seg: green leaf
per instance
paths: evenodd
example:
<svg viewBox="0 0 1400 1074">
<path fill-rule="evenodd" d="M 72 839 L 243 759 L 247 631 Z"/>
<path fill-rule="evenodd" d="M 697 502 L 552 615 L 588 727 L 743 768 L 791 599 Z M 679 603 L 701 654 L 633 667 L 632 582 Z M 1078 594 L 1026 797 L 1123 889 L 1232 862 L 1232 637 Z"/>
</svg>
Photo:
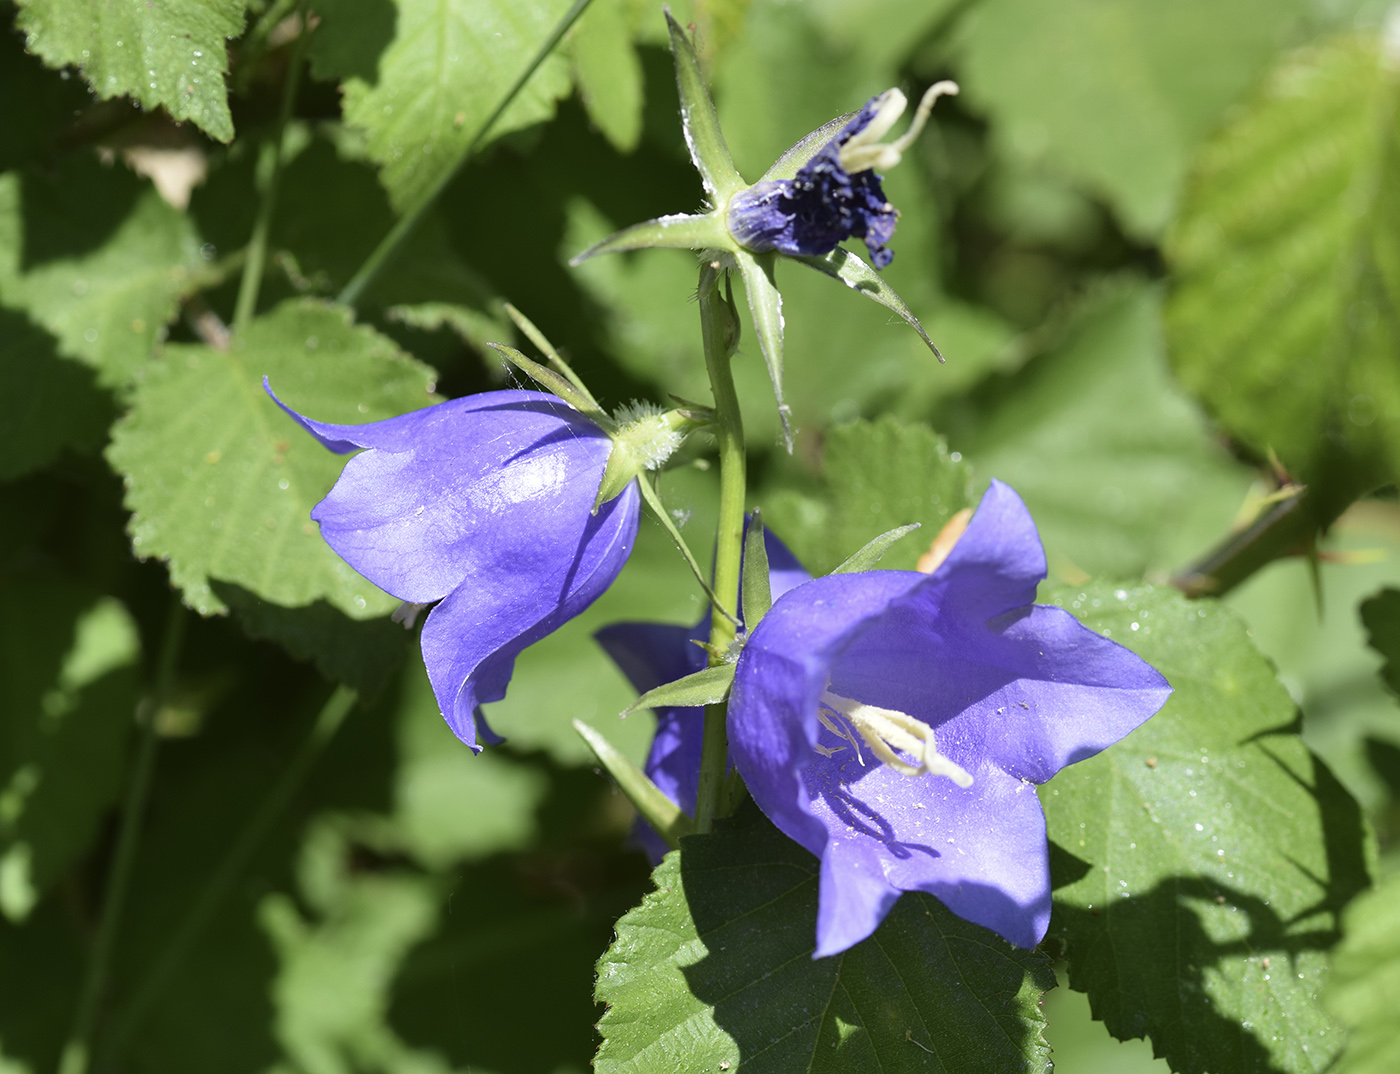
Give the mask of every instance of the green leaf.
<svg viewBox="0 0 1400 1074">
<path fill-rule="evenodd" d="M 77 65 L 99 99 L 130 95 L 148 110 L 163 106 L 175 120 L 190 120 L 218 141 L 230 142 L 234 135 L 225 82 L 228 65 L 227 39 L 238 36 L 243 28 L 245 0 L 209 0 L 193 4 L 177 0 L 19 0 L 18 26 L 27 33 L 28 48 L 51 66 Z"/>
<path fill-rule="evenodd" d="M 411 637 L 402 625 L 384 617 L 357 621 L 322 599 L 302 607 L 290 608 L 264 600 L 241 586 L 215 580 L 210 583 L 214 596 L 232 610 L 248 637 L 277 643 L 295 659 L 312 662 L 324 677 L 353 687 L 367 698 L 374 698 L 403 663 Z"/>
<path fill-rule="evenodd" d="M 1380 673 L 1382 678 L 1395 694 L 1400 695 L 1400 590 L 1387 588 L 1360 604 L 1360 616 L 1367 631 L 1369 645 L 1386 659 Z"/>
<path fill-rule="evenodd" d="M 370 156 L 380 165 L 380 179 L 400 212 L 427 196 L 458 164 L 515 79 L 522 74 L 570 4 L 565 0 L 397 0 L 379 17 L 366 18 L 360 0 L 326 0 L 316 8 L 322 19 L 309 50 L 314 75 L 342 82 L 345 121 L 365 132 Z M 551 118 L 557 101 L 571 89 L 567 63 L 557 55 L 548 57 L 487 134 L 491 139 Z"/>
<path fill-rule="evenodd" d="M 1342 908 L 1367 882 L 1368 842 L 1359 808 L 1327 768 L 1299 742 L 1296 707 L 1235 616 L 1212 602 L 1187 600 L 1173 590 L 1095 585 L 1054 593 L 1053 598 L 1092 628 L 1133 649 L 1163 673 L 1176 691 L 1162 711 L 1118 745 L 1057 775 L 1041 792 L 1052 843 L 1052 880 L 1056 888 L 1050 935 L 1064 945 L 1072 987 L 1088 993 L 1095 1015 L 1120 1039 L 1146 1035 L 1176 1071 L 1311 1072 L 1327 1069 L 1342 1044 L 1342 1033 L 1319 1001 Z"/>
<path fill-rule="evenodd" d="M 833 574 L 856 572 L 874 569 L 881 560 L 888 549 L 905 537 L 921 527 L 919 523 L 912 523 L 889 531 L 875 538 L 832 570 Z"/>
<path fill-rule="evenodd" d="M 622 0 L 593 0 L 572 33 L 570 40 L 575 76 L 581 97 L 590 118 L 613 146 L 627 154 L 636 149 L 642 133 L 643 101 L 643 73 L 640 60 L 633 45 L 626 3 Z"/>
<path fill-rule="evenodd" d="M 624 710 L 623 715 L 645 708 L 680 707 L 694 707 L 719 703 L 727 699 L 735 674 L 735 664 L 721 664 L 700 670 L 682 678 L 655 688 L 644 694 Z"/>
<path fill-rule="evenodd" d="M 1400 322 L 1395 311 L 1400 292 L 1400 117 L 1394 102 L 1400 83 L 1376 36 L 1347 36 L 1295 54 L 1280 65 L 1261 90 L 1202 151 L 1166 249 L 1176 277 L 1166 319 L 1173 362 L 1181 381 L 1202 399 L 1227 429 L 1261 456 L 1271 449 L 1305 483 L 1325 483 L 1330 463 L 1340 454 L 1350 471 L 1332 492 L 1338 512 L 1352 495 L 1400 472 Z"/>
<path fill-rule="evenodd" d="M 1072 314 L 1059 337 L 1015 374 L 989 382 L 969 400 L 945 403 L 941 427 L 960 446 L 982 480 L 998 477 L 1016 489 L 1031 509 L 1056 572 L 1139 578 L 1148 569 L 1171 569 L 1199 554 L 1226 532 L 1248 491 L 1252 473 L 1229 458 L 1196 409 L 1172 382 L 1163 356 L 1159 291 L 1127 280 L 1099 288 Z"/>
<path fill-rule="evenodd" d="M 198 287 L 205 271 L 197 237 L 188 219 L 163 201 L 152 185 L 120 167 L 103 168 L 94 157 L 73 153 L 51 172 L 12 172 L 0 176 L 0 303 L 24 312 L 58 339 L 60 353 L 93 366 L 103 387 L 123 387 L 148 359 L 154 344 L 177 311 L 179 298 Z"/>
<path fill-rule="evenodd" d="M 594 1065 L 598 1074 L 671 1069 L 680 1061 L 687 1070 L 787 1071 L 934 1071 L 960 1074 L 1044 1070 L 1050 1065 L 1037 1001 L 1055 981 L 1043 956 L 1013 948 L 984 929 L 961 921 L 930 896 L 905 892 L 873 937 L 840 955 L 814 961 L 818 863 L 809 853 L 779 833 L 750 805 L 710 835 L 689 837 L 652 874 L 657 890 L 618 922 L 616 941 L 599 962 L 597 997 L 609 1006 L 598 1026 L 604 1040 Z"/>
<path fill-rule="evenodd" d="M 716 208 L 723 207 L 733 193 L 747 185 L 735 169 L 690 36 L 675 20 L 667 9 L 666 17 L 675 67 L 684 134 L 692 161 L 700 174 L 707 194 Z"/>
<path fill-rule="evenodd" d="M 227 608 L 209 587 L 211 577 L 232 582 L 273 603 L 299 607 L 322 599 L 355 619 L 387 614 L 398 603 L 355 573 L 323 541 L 308 514 L 336 480 L 345 461 L 320 446 L 275 406 L 262 389 L 263 376 L 290 406 L 326 421 L 373 422 L 431 403 L 432 371 L 406 357 L 387 338 L 351 323 L 349 310 L 315 302 L 289 302 L 253 322 L 226 353 L 191 345 L 170 345 L 162 362 L 152 364 L 134 396 L 131 412 L 115 427 L 107 458 L 125 478 L 133 548 L 139 556 L 164 558 L 188 605 L 207 615 Z"/>
<path fill-rule="evenodd" d="M 772 527 L 814 575 L 828 573 L 890 528 L 890 523 L 922 523 L 926 533 L 937 534 L 954 513 L 969 505 L 969 474 L 958 456 L 950 456 L 943 440 L 925 425 L 906 424 L 887 416 L 873 422 L 859 422 L 832 430 L 827 437 L 821 485 L 812 493 L 781 485 L 763 491 L 764 514 L 772 520 Z M 888 567 L 911 570 L 926 546 L 908 537 L 909 530 L 889 548 Z"/>
<path fill-rule="evenodd" d="M 991 117 L 994 137 L 1001 152 L 1028 162 L 1044 161 L 1072 176 L 1109 201 L 1127 230 L 1148 239 L 1168 224 L 1178 188 L 1196 144 L 1214 128 L 1226 108 L 1258 79 L 1277 50 L 1293 36 L 1308 5 L 1298 0 L 1184 0 L 1166 7 L 1151 0 L 1073 0 L 1053 6 L 1030 0 L 989 0 L 971 12 L 964 24 L 963 63 L 959 69 L 967 99 Z"/>
<path fill-rule="evenodd" d="M 7 407 L 0 415 L 0 480 L 10 480 L 47 465 L 65 448 L 92 451 L 101 443 L 114 412 L 109 397 L 94 385 L 93 371 L 56 354 L 53 337 L 21 316 L 0 307 L 0 399 L 24 400 L 24 406 Z"/>
<path fill-rule="evenodd" d="M 139 640 L 134 622 L 121 603 L 90 591 L 61 574 L 0 575 L 0 709 L 7 713 L 0 739 L 0 914 L 12 921 L 23 920 L 52 885 L 66 875 L 100 831 L 101 822 L 121 790 L 139 683 Z"/>
<path fill-rule="evenodd" d="M 1374 889 L 1361 895 L 1347 910 L 1343 923 L 1344 937 L 1333 955 L 1332 976 L 1325 996 L 1329 1007 L 1351 1032 L 1340 1063 L 1334 1069 L 1337 1074 L 1384 1074 L 1392 1068 L 1400 1043 L 1400 1025 L 1395 1016 L 1395 997 L 1400 994 L 1400 874 L 1393 873 Z"/>
</svg>

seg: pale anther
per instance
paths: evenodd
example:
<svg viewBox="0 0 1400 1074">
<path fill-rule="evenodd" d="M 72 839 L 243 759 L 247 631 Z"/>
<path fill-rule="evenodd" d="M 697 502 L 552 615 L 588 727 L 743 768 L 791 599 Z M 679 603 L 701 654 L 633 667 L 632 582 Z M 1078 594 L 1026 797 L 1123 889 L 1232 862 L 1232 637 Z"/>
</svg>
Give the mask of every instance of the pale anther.
<svg viewBox="0 0 1400 1074">
<path fill-rule="evenodd" d="M 949 758 L 938 752 L 932 728 L 925 722 L 900 711 L 867 704 L 836 695 L 827 690 L 822 693 L 821 704 L 829 711 L 842 717 L 861 737 L 880 761 L 901 774 L 912 776 L 929 774 L 947 777 L 960 787 L 969 787 L 973 781 L 971 774 Z M 853 735 L 837 727 L 824 711 L 819 710 L 818 716 L 824 727 L 854 743 Z M 915 764 L 898 755 L 896 749 L 915 759 Z"/>
<path fill-rule="evenodd" d="M 944 80 L 931 85 L 921 99 L 908 130 L 903 136 L 890 143 L 883 143 L 879 141 L 892 127 L 906 108 L 908 98 L 897 88 L 885 92 L 876 108 L 876 112 L 867 126 L 849 139 L 839 150 L 840 163 L 849 174 L 875 168 L 886 172 L 899 163 L 903 153 L 920 134 L 937 99 L 945 95 L 956 95 L 959 91 L 957 84 L 949 80 Z"/>
</svg>

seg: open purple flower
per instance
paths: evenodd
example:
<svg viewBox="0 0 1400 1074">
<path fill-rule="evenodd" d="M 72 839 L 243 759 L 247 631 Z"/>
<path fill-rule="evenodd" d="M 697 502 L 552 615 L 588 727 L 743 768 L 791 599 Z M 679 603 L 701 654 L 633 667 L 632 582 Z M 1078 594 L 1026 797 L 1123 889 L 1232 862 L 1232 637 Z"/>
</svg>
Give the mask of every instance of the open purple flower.
<svg viewBox="0 0 1400 1074">
<path fill-rule="evenodd" d="M 340 454 L 365 449 L 348 462 L 338 482 L 311 513 L 327 543 L 355 570 L 395 597 L 414 604 L 436 603 L 422 627 L 423 658 L 440 709 L 457 737 L 478 751 L 477 735 L 495 741 L 477 706 L 504 698 L 517 654 L 581 612 L 609 586 L 628 559 L 637 532 L 640 499 L 635 482 L 591 514 L 613 443 L 607 434 L 553 395 L 513 389 L 458 398 L 380 422 L 348 426 L 314 421 L 278 404 L 325 447 Z"/>
<path fill-rule="evenodd" d="M 1089 630 L 1062 609 L 1031 603 L 1047 566 L 1037 532 L 1026 508 L 1010 488 L 994 481 L 961 539 L 934 573 L 875 571 L 826 576 L 788 592 L 752 632 L 740 657 L 729 707 L 730 754 L 756 803 L 781 830 L 821 858 L 816 956 L 838 954 L 872 933 L 903 890 L 929 892 L 958 914 L 1025 948 L 1044 937 L 1051 911 L 1047 835 L 1034 785 L 1117 741 L 1159 710 L 1172 690 L 1163 677 L 1133 653 Z"/>
<path fill-rule="evenodd" d="M 898 213 L 883 193 L 882 176 L 873 169 L 893 167 L 921 129 L 934 100 L 940 95 L 958 91 L 954 83 L 940 82 L 927 92 L 908 133 L 891 144 L 879 141 L 901 115 L 908 102 L 897 88 L 872 98 L 790 178 L 761 181 L 732 195 L 727 205 L 726 220 L 731 235 L 742 247 L 757 252 L 773 250 L 792 256 L 824 256 L 849 237 L 864 240 L 875 268 L 885 268 L 894 256 L 886 247 L 894 234 Z"/>
<path fill-rule="evenodd" d="M 619 622 L 598 630 L 594 636 L 640 694 L 703 669 L 708 656 L 696 643 L 708 637 L 710 620 L 708 613 L 694 626 L 640 622 Z M 697 707 L 656 709 L 657 728 L 644 769 L 648 777 L 672 801 L 688 813 L 694 814 L 703 741 L 704 709 Z M 777 537 L 765 530 L 765 542 L 770 568 L 770 586 L 774 599 L 812 578 Z M 669 846 L 646 822 L 638 820 L 633 837 L 654 863 L 661 861 Z"/>
</svg>

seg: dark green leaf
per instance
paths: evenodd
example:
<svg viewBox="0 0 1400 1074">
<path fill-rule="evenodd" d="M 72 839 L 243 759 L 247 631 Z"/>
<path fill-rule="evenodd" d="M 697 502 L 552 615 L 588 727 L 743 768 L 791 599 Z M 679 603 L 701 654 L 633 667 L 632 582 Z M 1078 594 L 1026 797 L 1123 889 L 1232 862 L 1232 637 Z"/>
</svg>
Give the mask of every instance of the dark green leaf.
<svg viewBox="0 0 1400 1074">
<path fill-rule="evenodd" d="M 381 166 L 380 178 L 399 211 L 415 203 L 452 172 L 516 78 L 521 75 L 570 4 L 565 0 L 398 0 L 389 5 L 376 5 L 376 15 L 367 19 L 362 0 L 326 0 L 316 8 L 322 20 L 311 45 L 312 70 L 319 77 L 343 81 L 345 120 L 365 132 L 370 156 Z M 552 55 L 542 65 L 490 131 L 493 138 L 552 117 L 556 100 L 568 93 L 571 84 L 566 61 Z"/>
<path fill-rule="evenodd" d="M 210 586 L 216 598 L 229 606 L 250 638 L 275 642 L 298 660 L 311 660 L 324 677 L 350 685 L 368 698 L 374 698 L 403 662 L 413 637 L 403 626 L 387 618 L 356 620 L 322 599 L 294 609 L 267 601 L 239 585 L 213 580 Z"/>
<path fill-rule="evenodd" d="M 1094 585 L 1053 595 L 1089 626 L 1136 651 L 1164 674 L 1176 691 L 1161 712 L 1115 747 L 1056 776 L 1042 791 L 1051 840 L 1055 907 L 1050 934 L 1064 943 L 1072 987 L 1088 993 L 1095 1015 L 1122 1039 L 1146 1035 L 1177 1072 L 1312 1072 L 1327 1069 L 1342 1044 L 1342 1032 L 1319 1001 L 1343 906 L 1367 884 L 1368 840 L 1358 806 L 1326 767 L 1298 741 L 1295 706 L 1239 620 L 1217 604 L 1188 601 L 1174 591 Z"/>
<path fill-rule="evenodd" d="M 322 599 L 354 618 L 387 614 L 398 603 L 355 573 L 322 540 L 308 513 L 337 479 L 345 460 L 321 447 L 277 407 L 262 389 L 264 375 L 287 404 L 325 421 L 368 422 L 393 416 L 432 402 L 432 373 L 368 328 L 352 326 L 347 310 L 319 303 L 290 302 L 253 322 L 227 353 L 190 345 L 168 346 L 163 363 L 153 364 L 134 396 L 132 411 L 115 427 L 108 459 L 126 479 L 133 546 L 138 555 L 165 558 L 188 603 L 205 615 L 225 610 L 209 586 L 210 577 L 232 582 L 272 602 L 295 607 Z"/>
<path fill-rule="evenodd" d="M 100 99 L 129 94 L 147 109 L 165 108 L 175 120 L 191 120 L 212 137 L 228 143 L 234 136 L 225 83 L 228 66 L 227 39 L 237 36 L 243 27 L 245 0 L 204 0 L 198 4 L 175 0 L 147 0 L 139 3 L 102 0 L 19 0 L 18 26 L 28 34 L 28 47 L 52 66 L 77 65 Z"/>
<path fill-rule="evenodd" d="M 691 674 L 646 692 L 623 712 L 624 716 L 643 708 L 682 707 L 694 707 L 723 702 L 728 696 L 735 673 L 735 664 L 720 664 Z"/>
<path fill-rule="evenodd" d="M 969 505 L 968 473 L 957 455 L 950 456 L 943 440 L 925 425 L 904 424 L 889 416 L 874 422 L 859 422 L 835 429 L 827 436 L 822 485 L 816 494 L 780 486 L 764 494 L 765 513 L 773 522 L 773 530 L 784 539 L 813 574 L 826 574 L 889 529 L 889 523 L 922 523 L 926 534 L 937 534 L 956 512 Z M 905 533 L 889 547 L 888 567 L 911 570 L 925 548 Z"/>
<path fill-rule="evenodd" d="M 1400 995 L 1400 874 L 1391 874 L 1373 890 L 1365 893 L 1348 909 L 1343 922 L 1344 938 L 1333 955 L 1332 976 L 1326 995 L 1328 1006 L 1351 1032 L 1340 1063 L 1334 1068 L 1337 1074 L 1385 1074 L 1392 1068 L 1400 1043 L 1400 1022 L 1396 1018 L 1395 998 Z"/>
<path fill-rule="evenodd" d="M 1327 483 L 1331 464 L 1341 456 L 1349 473 L 1331 476 L 1338 512 L 1354 495 L 1400 473 L 1400 317 L 1400 280 L 1394 255 L 1400 240 L 1400 116 L 1393 103 L 1399 81 L 1377 35 L 1340 38 L 1289 57 L 1248 104 L 1201 153 L 1167 249 L 1177 280 L 1166 313 L 1172 360 L 1183 383 L 1200 397 L 1230 432 L 1262 456 L 1271 449 L 1305 483 Z"/>
<path fill-rule="evenodd" d="M 966 21 L 962 75 L 969 100 L 990 114 L 999 150 L 1012 157 L 1050 162 L 1107 199 L 1130 232 L 1146 238 L 1160 231 L 1169 220 L 1178 187 L 1196 143 L 1213 129 L 1225 109 L 1257 79 L 1280 46 L 1289 41 L 1307 7 L 1297 0 L 1185 0 L 1166 6 L 1147 0 L 1076 0 L 1053 6 L 1030 0 L 991 0 L 976 7 Z"/>
<path fill-rule="evenodd" d="M 636 148 L 642 132 L 643 94 L 643 74 L 640 61 L 632 45 L 628 6 L 623 0 L 593 0 L 572 33 L 570 40 L 575 76 L 583 102 L 590 118 L 618 151 L 630 152 Z"/>
<path fill-rule="evenodd" d="M 1385 658 L 1385 663 L 1380 672 L 1383 679 L 1393 692 L 1400 696 L 1400 590 L 1388 588 L 1360 604 L 1360 613 L 1363 624 L 1368 632 L 1368 644 Z"/>
<path fill-rule="evenodd" d="M 0 907 L 0 916 L 22 921 L 47 890 L 70 870 L 98 833 L 101 820 L 121 790 L 139 683 L 139 638 L 126 608 L 112 598 L 102 598 L 61 574 L 37 573 L 0 576 L 0 708 L 6 715 L 0 740 Z"/>
<path fill-rule="evenodd" d="M 0 303 L 23 311 L 57 338 L 61 353 L 95 367 L 101 385 L 124 386 L 147 359 L 154 344 L 177 311 L 179 298 L 196 287 L 204 265 L 190 220 L 161 200 L 154 187 L 121 167 L 103 168 L 94 157 L 73 153 L 53 172 L 13 172 L 0 176 Z"/>
<path fill-rule="evenodd" d="M 945 405 L 947 432 L 984 480 L 996 477 L 1013 486 L 1027 502 L 1049 551 L 1052 570 L 1129 577 L 1174 567 L 1199 554 L 1227 531 L 1249 489 L 1252 473 L 1229 458 L 1190 401 L 1176 388 L 1164 364 L 1158 292 L 1129 281 L 1103 288 L 1076 311 L 1059 340 L 1015 374 L 988 385 L 968 403 Z"/>
<path fill-rule="evenodd" d="M 652 874 L 657 889 L 617 924 L 617 940 L 599 962 L 597 995 L 609 1008 L 598 1025 L 604 1039 L 594 1066 L 599 1074 L 673 1069 L 677 1063 L 694 1070 L 843 1072 L 935 1071 L 962 1074 L 1049 1070 L 1038 1001 L 1054 981 L 1044 957 L 1012 947 L 978 926 L 963 922 L 930 896 L 905 892 L 873 937 L 840 955 L 814 960 L 818 862 L 779 832 L 750 805 L 711 835 L 688 837 Z"/>
<path fill-rule="evenodd" d="M 88 452 L 98 447 L 115 412 L 108 396 L 95 386 L 92 370 L 56 354 L 53 338 L 20 315 L 0 308 L 0 399 L 23 400 L 25 405 L 8 407 L 0 414 L 0 480 L 10 480 L 49 464 L 65 447 Z"/>
</svg>

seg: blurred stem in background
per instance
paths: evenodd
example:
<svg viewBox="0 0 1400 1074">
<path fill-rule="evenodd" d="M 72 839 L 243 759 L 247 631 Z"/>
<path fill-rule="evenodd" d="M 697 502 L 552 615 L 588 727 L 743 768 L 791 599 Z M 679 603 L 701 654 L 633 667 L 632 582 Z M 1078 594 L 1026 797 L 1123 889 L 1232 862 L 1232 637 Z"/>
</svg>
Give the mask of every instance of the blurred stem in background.
<svg viewBox="0 0 1400 1074">
<path fill-rule="evenodd" d="M 157 717 L 169 696 L 183 643 L 186 615 L 178 593 L 172 596 L 153 686 L 139 705 L 136 715 L 139 743 L 123 809 L 115 853 L 104 891 L 102 911 L 79 998 L 72 1028 L 59 1060 L 59 1074 L 84 1074 L 89 1069 L 94 1031 L 107 983 L 110 959 L 125 907 L 145 809 L 152 780 L 158 738 Z"/>
<path fill-rule="evenodd" d="M 243 331 L 256 312 L 257 301 L 267 257 L 268 240 L 283 169 L 286 131 L 298 91 L 306 50 L 312 31 L 303 9 L 298 12 L 300 30 L 291 46 L 278 118 L 272 137 L 263 144 L 260 150 L 255 181 L 261 196 L 240 283 L 232 325 L 234 332 Z"/>
<path fill-rule="evenodd" d="M 328 744 L 360 698 L 356 690 L 343 684 L 338 685 L 315 717 L 310 730 L 294 757 L 233 843 L 135 991 L 122 1016 L 119 1031 L 103 1069 L 116 1066 L 128 1043 L 174 978 L 199 937 L 243 874 Z"/>
</svg>

